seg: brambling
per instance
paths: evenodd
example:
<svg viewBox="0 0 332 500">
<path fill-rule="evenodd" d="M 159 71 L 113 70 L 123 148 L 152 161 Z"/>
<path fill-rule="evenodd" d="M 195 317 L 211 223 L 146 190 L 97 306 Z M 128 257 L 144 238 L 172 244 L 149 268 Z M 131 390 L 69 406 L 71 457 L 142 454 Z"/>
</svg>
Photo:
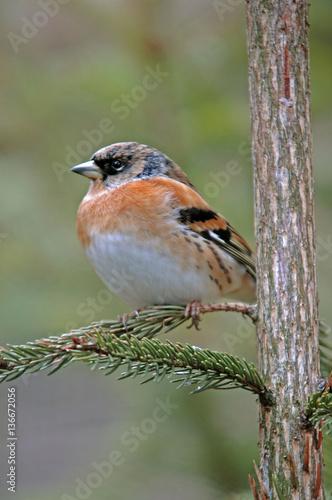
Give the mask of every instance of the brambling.
<svg viewBox="0 0 332 500">
<path fill-rule="evenodd" d="M 110 145 L 97 151 L 90 160 L 72 168 L 73 172 L 83 175 L 91 180 L 90 187 L 78 210 L 77 229 L 80 241 L 89 260 L 102 281 L 124 301 L 138 310 L 149 305 L 172 304 L 184 304 L 217 301 L 221 296 L 250 302 L 255 300 L 255 266 L 249 246 L 224 217 L 214 211 L 198 191 L 178 165 L 157 149 L 134 142 L 124 142 Z"/>
</svg>

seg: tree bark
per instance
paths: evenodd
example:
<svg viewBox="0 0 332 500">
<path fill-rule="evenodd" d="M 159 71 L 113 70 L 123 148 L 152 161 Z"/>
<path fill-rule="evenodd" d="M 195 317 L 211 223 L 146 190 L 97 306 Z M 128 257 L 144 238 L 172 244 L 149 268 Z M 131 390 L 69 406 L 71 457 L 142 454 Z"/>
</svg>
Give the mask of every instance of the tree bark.
<svg viewBox="0 0 332 500">
<path fill-rule="evenodd" d="M 302 414 L 309 397 L 316 391 L 319 376 L 318 313 L 315 252 L 310 95 L 308 3 L 304 0 L 247 0 L 247 18 L 253 161 L 255 194 L 255 220 L 257 247 L 258 320 L 257 325 L 258 367 L 268 386 L 275 394 L 275 404 L 270 407 L 260 406 L 260 481 L 263 485 L 261 498 L 278 499 L 277 487 L 285 499 L 323 499 L 323 460 L 320 434 L 311 427 L 303 427 Z"/>
</svg>

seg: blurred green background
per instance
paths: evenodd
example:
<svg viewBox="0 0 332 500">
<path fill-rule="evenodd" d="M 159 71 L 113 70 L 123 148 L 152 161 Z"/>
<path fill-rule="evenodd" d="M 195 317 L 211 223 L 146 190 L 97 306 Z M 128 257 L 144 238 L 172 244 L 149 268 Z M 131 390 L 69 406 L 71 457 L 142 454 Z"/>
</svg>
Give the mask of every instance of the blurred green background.
<svg viewBox="0 0 332 500">
<path fill-rule="evenodd" d="M 0 272 L 1 345 L 23 342 L 61 332 L 105 318 L 113 318 L 131 309 L 115 297 L 105 296 L 105 288 L 86 261 L 75 234 L 76 209 L 88 188 L 87 180 L 69 172 L 70 166 L 88 159 L 94 151 L 113 142 L 133 140 L 159 148 L 180 164 L 214 208 L 224 214 L 247 240 L 254 247 L 252 175 L 250 152 L 250 127 L 244 2 L 224 2 L 232 6 L 222 17 L 211 1 L 198 0 L 174 1 L 131 0 L 31 1 L 1 1 L 1 123 Z M 178 390 L 167 382 L 139 386 L 139 380 L 118 382 L 114 376 L 105 377 L 82 366 L 72 366 L 48 378 L 42 374 L 13 382 L 18 394 L 18 466 L 17 499 L 60 499 L 85 498 L 121 500 L 214 499 L 244 500 L 251 497 L 248 488 L 248 473 L 253 474 L 253 459 L 259 461 L 256 399 L 243 391 L 213 392 L 190 396 L 187 389 Z M 331 1 L 316 0 L 310 8 L 311 38 L 312 98 L 320 316 L 331 326 L 330 286 L 332 281 L 332 175 L 331 162 L 332 54 Z M 230 352 L 255 361 L 254 331 L 246 320 L 235 315 L 215 314 L 205 317 L 199 332 L 182 328 L 168 335 L 173 340 Z M 0 439 L 1 498 L 9 498 L 5 483 L 7 449 L 5 445 L 7 385 L 1 389 Z M 158 399 L 175 405 L 164 422 L 148 427 Z M 96 470 L 116 450 L 122 455 L 122 463 L 102 474 Z M 146 430 L 132 447 L 125 441 L 137 428 Z M 145 75 L 155 72 L 155 85 Z M 331 464 L 328 450 L 325 461 Z"/>
</svg>

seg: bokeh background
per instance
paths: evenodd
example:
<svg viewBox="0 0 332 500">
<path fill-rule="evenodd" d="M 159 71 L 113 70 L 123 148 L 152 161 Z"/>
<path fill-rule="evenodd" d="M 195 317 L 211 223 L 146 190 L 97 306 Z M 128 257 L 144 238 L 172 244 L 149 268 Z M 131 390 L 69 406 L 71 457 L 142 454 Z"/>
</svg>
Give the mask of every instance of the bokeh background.
<svg viewBox="0 0 332 500">
<path fill-rule="evenodd" d="M 181 165 L 215 209 L 224 214 L 253 247 L 254 243 L 250 129 L 244 1 L 220 2 L 230 7 L 223 12 L 211 1 L 198 0 L 174 1 L 130 0 L 1 1 L 1 104 L 0 273 L 1 344 L 26 342 L 130 311 L 127 305 L 108 293 L 85 259 L 75 233 L 76 210 L 89 185 L 86 179 L 68 172 L 71 166 L 88 159 L 94 151 L 113 142 L 133 140 L 159 148 Z M 106 377 L 83 366 L 71 366 L 48 378 L 44 373 L 12 382 L 18 393 L 18 461 L 17 500 L 87 498 L 120 500 L 215 499 L 243 500 L 251 497 L 248 488 L 248 473 L 253 474 L 252 459 L 258 460 L 257 404 L 254 397 L 243 391 L 211 392 L 195 395 L 166 382 L 139 386 L 139 380 L 117 381 L 115 376 Z M 332 278 L 332 175 L 331 162 L 332 54 L 331 1 L 315 0 L 310 8 L 311 36 L 312 101 L 320 316 L 332 325 L 330 294 Z M 226 351 L 255 362 L 254 330 L 246 320 L 235 315 L 214 314 L 204 318 L 200 332 L 181 328 L 169 334 L 169 339 Z M 6 406 L 7 384 L 0 387 L 0 444 L 1 498 L 10 498 L 6 488 Z M 165 421 L 151 427 L 151 417 L 159 401 L 173 405 Z M 112 469 L 97 469 L 117 450 L 123 460 Z M 139 427 L 142 434 L 128 445 Z M 328 473 L 327 493 L 332 492 Z"/>
</svg>

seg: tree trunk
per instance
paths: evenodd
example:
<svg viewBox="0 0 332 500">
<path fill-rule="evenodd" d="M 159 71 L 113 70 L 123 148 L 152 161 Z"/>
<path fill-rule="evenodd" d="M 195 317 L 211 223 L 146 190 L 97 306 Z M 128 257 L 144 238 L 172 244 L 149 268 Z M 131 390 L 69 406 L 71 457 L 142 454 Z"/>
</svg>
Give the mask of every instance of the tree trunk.
<svg viewBox="0 0 332 500">
<path fill-rule="evenodd" d="M 260 472 L 261 492 L 273 499 L 278 499 L 278 487 L 284 499 L 323 499 L 323 464 L 320 434 L 313 429 L 304 427 L 301 417 L 310 395 L 316 391 L 319 374 L 318 322 L 316 276 L 313 190 L 308 27 L 308 3 L 304 0 L 247 0 L 247 17 L 253 160 L 255 193 L 255 219 L 257 246 L 258 300 L 259 318 L 257 324 L 258 363 L 261 374 L 275 394 L 275 404 L 270 407 L 260 406 Z"/>
</svg>

